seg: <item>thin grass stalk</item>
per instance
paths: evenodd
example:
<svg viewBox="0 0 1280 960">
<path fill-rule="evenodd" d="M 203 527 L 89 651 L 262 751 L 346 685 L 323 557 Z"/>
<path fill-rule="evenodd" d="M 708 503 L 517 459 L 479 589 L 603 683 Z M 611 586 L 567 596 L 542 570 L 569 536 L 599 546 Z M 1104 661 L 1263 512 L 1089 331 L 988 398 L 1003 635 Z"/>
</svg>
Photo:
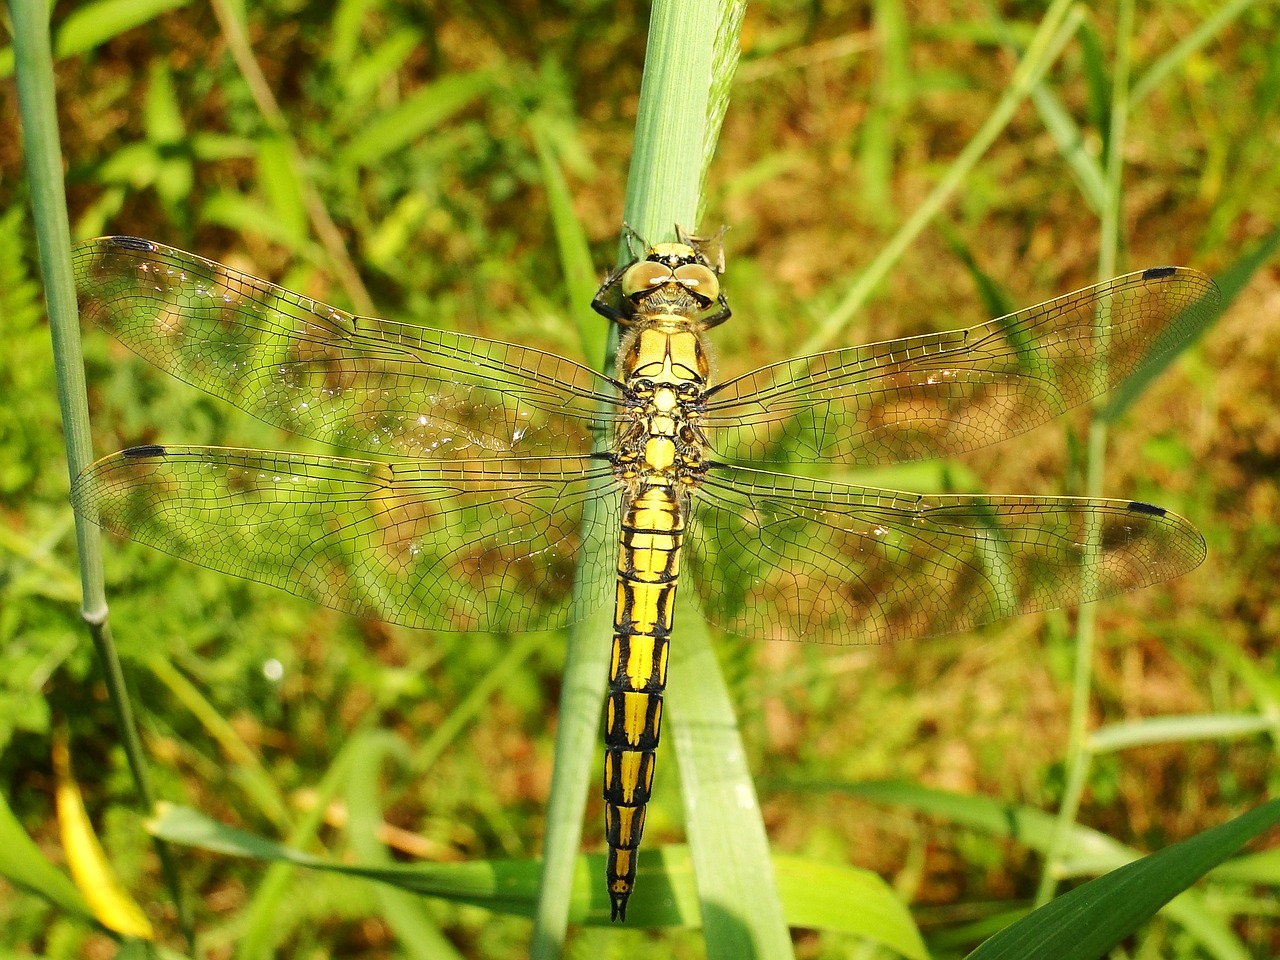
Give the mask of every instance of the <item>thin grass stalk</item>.
<svg viewBox="0 0 1280 960">
<path fill-rule="evenodd" d="M 584 227 L 574 212 L 571 190 L 558 161 L 553 129 L 543 114 L 536 112 L 527 118 L 526 125 L 538 158 L 543 187 L 546 192 L 550 217 L 569 300 L 568 308 L 577 329 L 585 361 L 597 369 L 606 370 L 605 361 L 611 339 L 609 327 L 589 305 L 599 281 L 592 260 L 591 251 Z"/>
<path fill-rule="evenodd" d="M 1152 63 L 1150 67 L 1135 81 L 1129 95 L 1131 109 L 1152 92 L 1193 54 L 1202 49 L 1234 20 L 1251 7 L 1257 5 L 1257 0 L 1231 0 L 1212 12 L 1193 30 Z"/>
<path fill-rule="evenodd" d="M 1070 830 L 1075 824 L 1092 763 L 1088 732 L 1089 709 L 1093 686 L 1092 671 L 1096 637 L 1097 603 L 1091 601 L 1080 606 L 1074 648 L 1074 664 L 1066 762 L 1067 774 L 1062 803 L 1059 808 L 1053 842 L 1046 857 L 1037 890 L 1036 905 L 1042 905 L 1052 899 L 1057 885 L 1057 871 Z M 1116 275 L 1122 227 L 1123 194 L 1123 149 L 1130 106 L 1129 95 L 1130 73 L 1129 47 L 1133 25 L 1133 0 L 1119 0 L 1105 172 L 1105 202 L 1101 212 L 1098 282 Z M 1104 494 L 1108 426 L 1105 418 L 1093 416 L 1088 433 L 1085 495 L 1096 499 Z M 1101 409 L 1105 397 L 1094 404 L 1095 412 Z"/>
<path fill-rule="evenodd" d="M 238 733 L 230 720 L 163 654 L 155 653 L 144 662 L 152 674 L 204 729 L 219 746 L 229 765 L 237 773 L 233 778 L 261 815 L 283 832 L 288 827 L 291 816 L 286 798 L 276 782 L 270 776 L 262 760 Z"/>
<path fill-rule="evenodd" d="M 71 268 L 70 235 L 63 180 L 63 166 L 57 123 L 53 62 L 46 4 L 20 0 L 10 4 L 24 150 L 53 349 L 59 401 L 70 477 L 74 479 L 92 460 L 87 394 L 79 333 L 77 304 Z M 118 655 L 111 634 L 105 595 L 99 530 L 79 517 L 75 517 L 82 592 L 81 615 L 88 626 L 141 809 L 149 813 L 155 804 L 149 774 Z M 191 922 L 172 857 L 165 842 L 152 839 L 185 936 L 191 940 Z"/>
<path fill-rule="evenodd" d="M 1016 69 L 1008 87 L 980 129 L 948 167 L 935 187 L 857 278 L 839 302 L 797 352 L 802 355 L 828 349 L 841 338 L 851 320 L 914 240 L 950 200 L 969 173 L 1012 119 L 1018 108 L 1036 86 L 1078 28 L 1084 15 L 1073 0 L 1053 0 Z"/>
<path fill-rule="evenodd" d="M 1061 156 L 1076 177 L 1077 185 L 1091 209 L 1100 214 L 1104 202 L 1105 184 L 1101 165 L 1086 148 L 1084 138 L 1079 127 L 1048 84 L 1042 81 L 1034 86 L 1030 96 L 1046 129 L 1054 138 Z M 988 17 L 995 26 L 1002 45 L 1009 53 L 1016 55 L 1019 51 L 1012 29 L 996 8 L 994 0 L 984 0 L 983 5 Z"/>
<path fill-rule="evenodd" d="M 378 832 L 383 819 L 384 796 L 380 786 L 382 766 L 389 760 L 407 761 L 409 751 L 404 741 L 392 731 L 376 728 L 365 733 L 353 753 L 353 762 L 344 789 L 347 813 L 346 836 L 356 860 L 364 865 L 393 867 L 394 861 Z M 434 921 L 421 898 L 408 891 L 382 884 L 373 884 L 371 892 L 378 906 L 378 912 L 396 940 L 403 955 L 410 960 L 463 960 L 462 955 Z"/>
<path fill-rule="evenodd" d="M 281 902 L 290 896 L 297 867 L 294 863 L 273 863 L 266 871 L 248 903 L 237 918 L 241 936 L 235 946 L 235 960 L 270 960 L 278 954 L 278 920 Z M 353 726 L 343 746 L 315 788 L 312 807 L 297 818 L 285 841 L 285 847 L 294 850 L 305 850 L 312 845 L 323 826 L 326 812 L 331 802 L 348 780 L 358 752 L 364 746 L 367 736 L 378 727 L 378 709 L 368 709 Z"/>
<path fill-rule="evenodd" d="M 565 663 L 551 788 L 546 813 L 546 832 L 531 952 L 533 956 L 559 956 L 571 910 L 588 784 L 592 777 L 594 753 L 598 750 L 598 720 L 603 702 L 602 678 L 607 668 L 608 648 L 598 640 L 608 635 L 612 625 L 610 611 L 601 608 L 586 621 L 571 627 Z M 554 142 L 541 117 L 535 114 L 526 121 L 539 159 L 566 284 L 585 357 L 604 371 L 612 369 L 616 338 L 614 332 L 588 305 L 596 286 L 586 236 L 573 211 L 569 188 L 556 159 Z M 584 524 L 598 523 L 598 505 L 589 499 Z M 610 563 L 611 558 L 596 557 L 579 568 L 579 576 L 589 566 Z"/>
<path fill-rule="evenodd" d="M 233 58 L 248 87 L 258 109 L 269 126 L 285 143 L 291 169 L 300 189 L 308 218 L 347 294 L 358 311 L 368 314 L 374 313 L 373 301 L 347 250 L 341 232 L 333 221 L 321 196 L 306 172 L 306 161 L 269 84 L 254 56 L 245 30 L 243 5 L 224 0 L 212 0 L 212 7 Z"/>
<path fill-rule="evenodd" d="M 416 777 L 426 774 L 444 752 L 478 716 L 483 715 L 491 697 L 498 691 L 507 687 L 509 679 L 525 667 L 527 660 L 547 643 L 547 635 L 543 633 L 530 633 L 513 636 L 507 652 L 467 693 L 466 697 L 415 747 L 406 763 L 407 770 Z"/>
</svg>

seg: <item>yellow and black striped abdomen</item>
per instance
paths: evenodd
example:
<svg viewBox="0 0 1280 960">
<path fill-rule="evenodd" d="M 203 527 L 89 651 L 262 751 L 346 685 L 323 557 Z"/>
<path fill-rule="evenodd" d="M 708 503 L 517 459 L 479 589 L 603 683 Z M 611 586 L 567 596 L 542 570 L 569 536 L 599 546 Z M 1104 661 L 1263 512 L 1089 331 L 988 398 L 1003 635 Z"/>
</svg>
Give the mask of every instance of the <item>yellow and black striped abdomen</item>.
<svg viewBox="0 0 1280 960">
<path fill-rule="evenodd" d="M 607 877 L 614 919 L 623 918 L 636 873 L 636 856 L 644 824 L 645 806 L 649 798 L 658 743 L 671 628 L 687 499 L 666 483 L 641 484 L 635 496 L 626 498 L 622 517 L 612 655 L 606 711 L 604 800 L 606 804 L 606 837 L 609 847 Z"/>
</svg>

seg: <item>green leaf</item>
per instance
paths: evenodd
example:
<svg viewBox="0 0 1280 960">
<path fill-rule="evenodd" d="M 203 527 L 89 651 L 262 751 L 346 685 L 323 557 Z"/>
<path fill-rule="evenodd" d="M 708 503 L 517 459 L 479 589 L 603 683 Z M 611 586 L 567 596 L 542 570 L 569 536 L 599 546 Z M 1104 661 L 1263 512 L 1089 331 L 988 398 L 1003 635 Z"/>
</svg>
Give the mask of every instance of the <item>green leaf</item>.
<svg viewBox="0 0 1280 960">
<path fill-rule="evenodd" d="M 1082 196 L 1094 212 L 1100 211 L 1105 201 L 1105 186 L 1101 167 L 1097 159 L 1087 150 L 1082 130 L 1047 82 L 1042 81 L 1033 86 L 1031 98 L 1047 131 L 1051 134 L 1061 156 L 1073 173 Z M 1013 28 L 999 16 L 993 5 L 989 5 L 989 12 L 1002 45 L 1011 52 L 1020 53 Z M 1086 66 L 1091 68 L 1092 64 L 1088 59 L 1088 47 L 1083 42 Z M 1092 76 L 1086 68 L 1086 79 L 1093 80 Z M 1082 32 L 1082 36 L 1088 36 L 1087 32 Z"/>
<path fill-rule="evenodd" d="M 180 145 L 185 141 L 186 132 L 171 72 L 166 61 L 156 61 L 151 64 L 143 113 L 147 139 L 149 143 L 159 146 Z"/>
<path fill-rule="evenodd" d="M 596 369 L 603 367 L 607 340 L 610 334 L 608 322 L 589 307 L 598 281 L 585 231 L 574 210 L 573 197 L 558 161 L 553 140 L 546 118 L 538 113 L 528 119 L 528 128 L 533 139 L 547 196 L 553 230 L 556 238 L 568 290 L 569 308 L 574 316 L 583 353 L 589 365 Z"/>
<path fill-rule="evenodd" d="M 309 259 L 316 259 L 319 254 L 309 248 L 309 244 L 305 236 L 299 237 L 291 226 L 282 222 L 279 217 L 259 200 L 245 195 L 222 190 L 211 197 L 201 206 L 199 222 L 220 225 L 239 232 L 253 233 L 278 243 L 288 249 Z"/>
<path fill-rule="evenodd" d="M 244 960 L 272 956 L 281 934 L 278 919 L 281 904 L 291 893 L 294 868 L 291 862 L 276 862 L 267 872 L 243 912 L 243 933 L 237 946 L 237 959 Z M 360 722 L 331 764 L 316 788 L 313 805 L 295 824 L 288 837 L 289 847 L 300 848 L 313 842 L 324 821 L 324 813 L 331 800 L 350 775 L 356 750 L 362 741 L 362 733 L 373 721 L 371 710 Z M 227 828 L 189 810 L 188 829 L 210 831 L 220 833 Z M 160 820 L 167 819 L 168 808 L 157 804 L 157 813 Z"/>
<path fill-rule="evenodd" d="M 774 855 L 773 862 L 778 890 L 789 925 L 854 934 L 879 943 L 912 960 L 923 960 L 928 957 L 928 951 L 909 910 L 892 888 L 877 874 L 872 871 L 785 855 Z"/>
<path fill-rule="evenodd" d="M 537 899 L 540 867 L 536 860 L 475 861 L 459 864 L 344 863 L 315 856 L 220 823 L 191 808 L 160 804 L 148 828 L 153 835 L 173 842 L 227 855 L 289 864 L 381 882 L 418 894 L 484 907 L 498 913 L 531 916 Z M 910 913 L 890 887 L 873 872 L 791 856 L 773 857 L 788 924 L 850 933 L 881 943 L 912 959 L 928 957 Z M 671 845 L 641 852 L 636 895 L 629 910 L 629 921 L 639 926 L 697 926 L 702 924 L 691 849 L 682 845 Z M 599 854 L 576 857 L 570 917 L 576 923 L 608 925 L 610 908 L 604 888 L 604 856 Z M 352 783 L 370 781 L 372 765 L 365 766 L 361 775 L 354 764 L 351 769 Z M 357 738 L 367 748 L 369 740 Z M 374 733 L 375 740 L 388 734 Z"/>
<path fill-rule="evenodd" d="M 863 783 L 827 786 L 874 801 L 899 804 L 942 817 L 998 837 L 1006 837 L 1045 855 L 1053 845 L 1056 827 L 1055 817 L 1040 810 L 1002 803 L 988 797 L 960 795 L 907 783 Z M 1061 864 L 1058 871 L 1059 878 L 1095 874 L 1140 861 L 1138 852 L 1097 831 L 1072 823 L 1060 850 L 1070 856 L 1070 862 Z M 1204 906 L 1203 899 L 1192 890 L 1175 898 L 1166 908 L 1166 915 L 1189 931 L 1218 960 L 1243 957 L 1243 947 L 1229 928 L 1215 913 Z"/>
<path fill-rule="evenodd" d="M 831 789 L 875 802 L 905 806 L 998 837 L 1004 837 L 1044 855 L 1052 846 L 1056 827 L 1056 816 L 1034 808 L 1001 802 L 989 797 L 963 795 L 904 782 L 824 783 L 806 783 L 806 789 Z M 1093 874 L 1116 867 L 1135 859 L 1141 854 L 1103 833 L 1077 824 L 1071 826 L 1061 849 L 1071 854 L 1074 866 L 1072 875 L 1083 873 Z"/>
<path fill-rule="evenodd" d="M 207 734 L 217 742 L 228 764 L 231 779 L 241 786 L 259 813 L 277 827 L 285 828 L 291 819 L 284 796 L 258 756 L 241 737 L 234 726 L 166 656 L 155 655 L 147 658 L 144 663 L 151 673 L 202 726 Z"/>
<path fill-rule="evenodd" d="M 377 837 L 377 828 L 382 822 L 382 809 L 379 799 L 380 769 L 385 758 L 393 757 L 406 761 L 410 752 L 401 738 L 387 730 L 370 730 L 360 735 L 352 753 L 351 775 L 347 778 L 346 789 L 348 819 L 347 828 L 350 845 L 357 857 L 367 863 L 390 864 L 393 860 Z M 425 909 L 422 901 L 403 891 L 379 885 L 374 892 L 387 925 L 397 938 L 402 949 L 408 957 L 424 960 L 461 960 L 461 956 L 453 945 L 441 932 Z"/>
<path fill-rule="evenodd" d="M 257 145 L 257 166 L 259 183 L 266 198 L 270 213 L 281 229 L 292 237 L 291 249 L 298 249 L 304 245 L 308 236 L 308 223 L 304 197 L 305 185 L 298 177 L 296 168 L 292 161 L 290 144 L 278 136 L 264 136 Z"/>
<path fill-rule="evenodd" d="M 770 864 L 768 840 L 728 690 L 711 645 L 708 627 L 697 616 L 691 590 L 677 595 L 676 620 L 680 636 L 672 645 L 667 712 L 679 765 L 686 820 L 704 922 L 709 957 L 785 956 L 791 946 L 780 896 Z"/>
<path fill-rule="evenodd" d="M 73 56 L 91 49 L 166 12 L 186 5 L 191 0 L 98 0 L 78 6 L 68 15 L 58 32 L 55 42 L 55 54 L 60 59 Z"/>
<path fill-rule="evenodd" d="M 44 898 L 66 912 L 90 924 L 96 923 L 88 904 L 70 879 L 46 859 L 15 817 L 4 794 L 0 792 L 0 875 L 10 882 Z"/>
<path fill-rule="evenodd" d="M 1090 960 L 1101 957 L 1150 918 L 1162 906 L 1240 848 L 1247 841 L 1280 822 L 1280 800 L 1273 800 L 1231 821 L 1120 868 L 1064 894 L 1002 931 L 970 954 L 970 960 L 1025 960 L 1029 957 L 1052 957 L 1056 960 Z"/>
<path fill-rule="evenodd" d="M 345 48 L 345 38 L 338 38 L 333 46 L 333 59 L 335 67 L 340 72 L 347 101 L 343 106 L 348 109 L 363 105 L 370 100 L 380 84 L 394 77 L 411 55 L 423 45 L 423 37 L 420 31 L 410 26 L 397 31 L 367 53 L 348 65 L 345 62 L 349 55 Z"/>
<path fill-rule="evenodd" d="M 1215 880 L 1261 885 L 1280 886 L 1280 848 L 1273 848 L 1266 851 L 1237 858 L 1214 869 L 1212 876 Z"/>
<path fill-rule="evenodd" d="M 1246 736 L 1276 730 L 1276 721 L 1260 714 L 1209 714 L 1199 715 L 1154 717 L 1132 722 L 1115 724 L 1100 728 L 1089 735 L 1089 747 L 1093 753 L 1110 752 L 1147 744 Z"/>
<path fill-rule="evenodd" d="M 163 803 L 157 805 L 157 816 L 148 823 L 148 829 L 154 836 L 218 853 L 317 869 L 390 884 L 420 894 L 483 907 L 499 912 L 528 916 L 532 913 L 538 885 L 539 867 L 537 861 L 479 861 L 461 864 L 353 865 L 327 860 L 217 822 L 192 809 Z M 603 902 L 598 909 L 608 915 Z"/>
<path fill-rule="evenodd" d="M 419 90 L 390 111 L 374 119 L 349 141 L 338 157 L 339 163 L 349 166 L 362 166 L 371 164 L 391 153 L 404 147 L 432 128 L 450 118 L 492 87 L 493 76 L 487 71 L 451 75 Z"/>
</svg>

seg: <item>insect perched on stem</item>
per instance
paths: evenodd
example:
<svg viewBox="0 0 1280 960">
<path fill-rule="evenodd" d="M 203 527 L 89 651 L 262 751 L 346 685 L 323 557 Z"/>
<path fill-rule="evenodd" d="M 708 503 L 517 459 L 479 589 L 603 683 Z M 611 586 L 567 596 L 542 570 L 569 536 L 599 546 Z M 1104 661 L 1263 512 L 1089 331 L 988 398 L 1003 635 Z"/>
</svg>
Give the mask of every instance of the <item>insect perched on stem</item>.
<svg viewBox="0 0 1280 960">
<path fill-rule="evenodd" d="M 150 241 L 119 237 L 87 241 L 75 249 L 81 312 L 162 369 L 279 427 L 379 460 L 222 448 L 148 445 L 105 457 L 77 479 L 72 496 L 78 512 L 100 525 L 199 564 L 317 599 L 341 610 L 435 631 L 518 631 L 560 627 L 611 600 L 615 607 L 606 725 L 605 782 L 608 892 L 614 919 L 625 919 L 658 745 L 675 590 L 685 580 L 710 622 L 741 635 L 842 644 L 875 643 L 956 631 L 1018 614 L 1091 600 L 1179 576 L 1202 562 L 1206 547 L 1192 524 L 1156 506 L 1123 500 L 971 495 L 928 496 L 862 487 L 773 471 L 792 463 L 866 466 L 950 455 L 1016 436 L 1115 386 L 1152 355 L 1177 350 L 1218 300 L 1213 281 L 1186 268 L 1162 267 L 1129 274 L 977 326 L 783 360 L 722 383 L 713 383 L 705 343 L 708 330 L 730 318 L 719 241 L 680 234 L 676 242 L 654 244 L 607 278 L 592 306 L 624 328 L 615 377 L 527 347 L 350 314 L 207 260 Z"/>
</svg>

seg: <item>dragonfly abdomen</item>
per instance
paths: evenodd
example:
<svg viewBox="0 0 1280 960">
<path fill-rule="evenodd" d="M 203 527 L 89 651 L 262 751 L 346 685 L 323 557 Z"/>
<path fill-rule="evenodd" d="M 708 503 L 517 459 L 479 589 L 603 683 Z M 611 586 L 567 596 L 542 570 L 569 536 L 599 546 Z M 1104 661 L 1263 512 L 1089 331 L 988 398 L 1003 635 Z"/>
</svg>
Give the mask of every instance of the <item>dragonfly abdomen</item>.
<svg viewBox="0 0 1280 960">
<path fill-rule="evenodd" d="M 623 919 L 635 878 L 637 849 L 641 839 L 659 739 L 664 688 L 687 500 L 668 484 L 644 485 L 625 501 L 621 527 L 614 631 L 606 713 L 604 798 L 608 853 L 607 880 L 614 919 Z"/>
</svg>

